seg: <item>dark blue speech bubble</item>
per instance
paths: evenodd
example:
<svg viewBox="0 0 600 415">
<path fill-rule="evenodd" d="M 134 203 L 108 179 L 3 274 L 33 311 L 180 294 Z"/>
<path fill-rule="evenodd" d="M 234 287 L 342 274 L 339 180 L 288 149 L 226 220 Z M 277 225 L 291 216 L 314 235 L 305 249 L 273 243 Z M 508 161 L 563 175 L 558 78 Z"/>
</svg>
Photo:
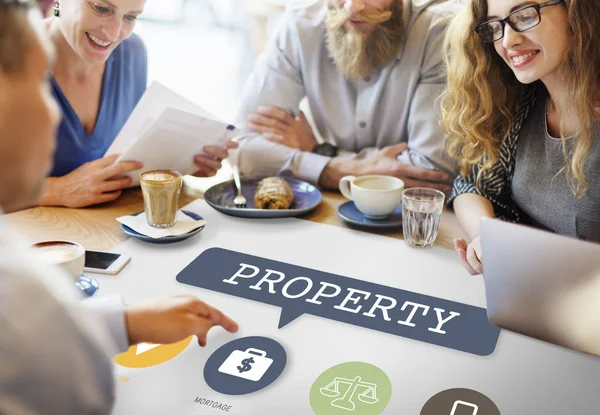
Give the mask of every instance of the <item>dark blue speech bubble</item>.
<svg viewBox="0 0 600 415">
<path fill-rule="evenodd" d="M 279 324 L 282 328 L 303 314 L 309 314 L 429 343 L 486 357 L 494 352 L 501 331 L 488 321 L 485 309 L 412 292 L 258 257 L 218 248 L 212 248 L 205 251 L 183 270 L 176 278 L 179 282 L 276 306 L 282 309 Z"/>
</svg>

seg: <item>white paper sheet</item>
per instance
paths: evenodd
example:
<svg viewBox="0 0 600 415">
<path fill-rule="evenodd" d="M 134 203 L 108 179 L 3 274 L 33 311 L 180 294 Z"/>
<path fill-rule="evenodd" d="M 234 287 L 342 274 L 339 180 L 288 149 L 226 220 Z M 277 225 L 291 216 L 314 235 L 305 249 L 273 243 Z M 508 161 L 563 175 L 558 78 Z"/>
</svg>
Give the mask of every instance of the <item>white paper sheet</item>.
<svg viewBox="0 0 600 415">
<path fill-rule="evenodd" d="M 208 145 L 224 146 L 234 135 L 233 126 L 219 120 L 199 106 L 170 90 L 157 82 L 153 82 L 143 96 L 106 154 L 122 154 L 117 161 L 139 161 L 144 163 L 143 171 L 155 169 L 169 169 L 178 171 L 183 174 L 192 173 L 195 169 L 192 156 L 203 153 L 202 148 Z M 128 173 L 133 179 L 132 186 L 138 186 L 141 170 Z"/>
</svg>

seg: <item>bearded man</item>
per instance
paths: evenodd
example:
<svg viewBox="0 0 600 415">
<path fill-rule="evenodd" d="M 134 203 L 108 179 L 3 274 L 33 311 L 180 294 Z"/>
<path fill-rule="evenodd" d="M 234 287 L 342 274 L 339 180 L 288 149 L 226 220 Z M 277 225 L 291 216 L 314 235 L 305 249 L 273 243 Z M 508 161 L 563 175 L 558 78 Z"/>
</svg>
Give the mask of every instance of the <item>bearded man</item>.
<svg viewBox="0 0 600 415">
<path fill-rule="evenodd" d="M 382 174 L 395 176 L 404 180 L 406 187 L 431 187 L 447 192 L 457 167 L 444 150 L 444 134 L 439 126 L 437 98 L 445 86 L 445 73 L 442 56 L 443 38 L 449 21 L 460 6 L 457 0 L 320 0 L 308 6 L 294 2 L 288 7 L 276 34 L 259 60 L 245 88 L 237 124 L 247 131 L 240 135 L 241 142 L 238 165 L 245 176 L 261 176 L 287 173 L 325 188 L 337 188 L 340 179 L 346 175 Z M 312 117 L 312 126 L 298 106 L 305 98 Z"/>
</svg>

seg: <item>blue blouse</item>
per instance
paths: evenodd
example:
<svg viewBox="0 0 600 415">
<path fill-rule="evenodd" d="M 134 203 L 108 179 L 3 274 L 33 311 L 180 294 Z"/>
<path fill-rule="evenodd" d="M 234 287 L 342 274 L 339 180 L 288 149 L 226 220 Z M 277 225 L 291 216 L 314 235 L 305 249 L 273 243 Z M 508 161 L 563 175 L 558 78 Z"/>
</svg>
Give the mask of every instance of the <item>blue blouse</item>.
<svg viewBox="0 0 600 415">
<path fill-rule="evenodd" d="M 100 102 L 96 125 L 91 135 L 86 132 L 82 123 L 53 77 L 52 82 L 53 95 L 61 108 L 63 117 L 58 132 L 57 145 L 51 177 L 57 177 L 64 176 L 87 162 L 102 158 L 118 134 L 145 91 L 147 86 L 147 54 L 143 41 L 135 34 L 125 40 L 112 52 L 107 61 L 103 78 Z"/>
</svg>

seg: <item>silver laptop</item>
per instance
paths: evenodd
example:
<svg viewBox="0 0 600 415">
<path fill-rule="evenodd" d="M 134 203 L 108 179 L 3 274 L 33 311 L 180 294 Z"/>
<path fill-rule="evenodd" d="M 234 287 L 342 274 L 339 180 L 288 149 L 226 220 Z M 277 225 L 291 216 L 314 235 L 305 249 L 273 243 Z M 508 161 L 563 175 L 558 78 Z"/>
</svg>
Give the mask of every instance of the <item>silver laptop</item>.
<svg viewBox="0 0 600 415">
<path fill-rule="evenodd" d="M 489 321 L 500 327 L 586 353 L 600 356 L 600 245 L 554 234 L 523 226 L 506 223 L 499 220 L 482 220 L 481 226 L 483 261 Z"/>
</svg>

